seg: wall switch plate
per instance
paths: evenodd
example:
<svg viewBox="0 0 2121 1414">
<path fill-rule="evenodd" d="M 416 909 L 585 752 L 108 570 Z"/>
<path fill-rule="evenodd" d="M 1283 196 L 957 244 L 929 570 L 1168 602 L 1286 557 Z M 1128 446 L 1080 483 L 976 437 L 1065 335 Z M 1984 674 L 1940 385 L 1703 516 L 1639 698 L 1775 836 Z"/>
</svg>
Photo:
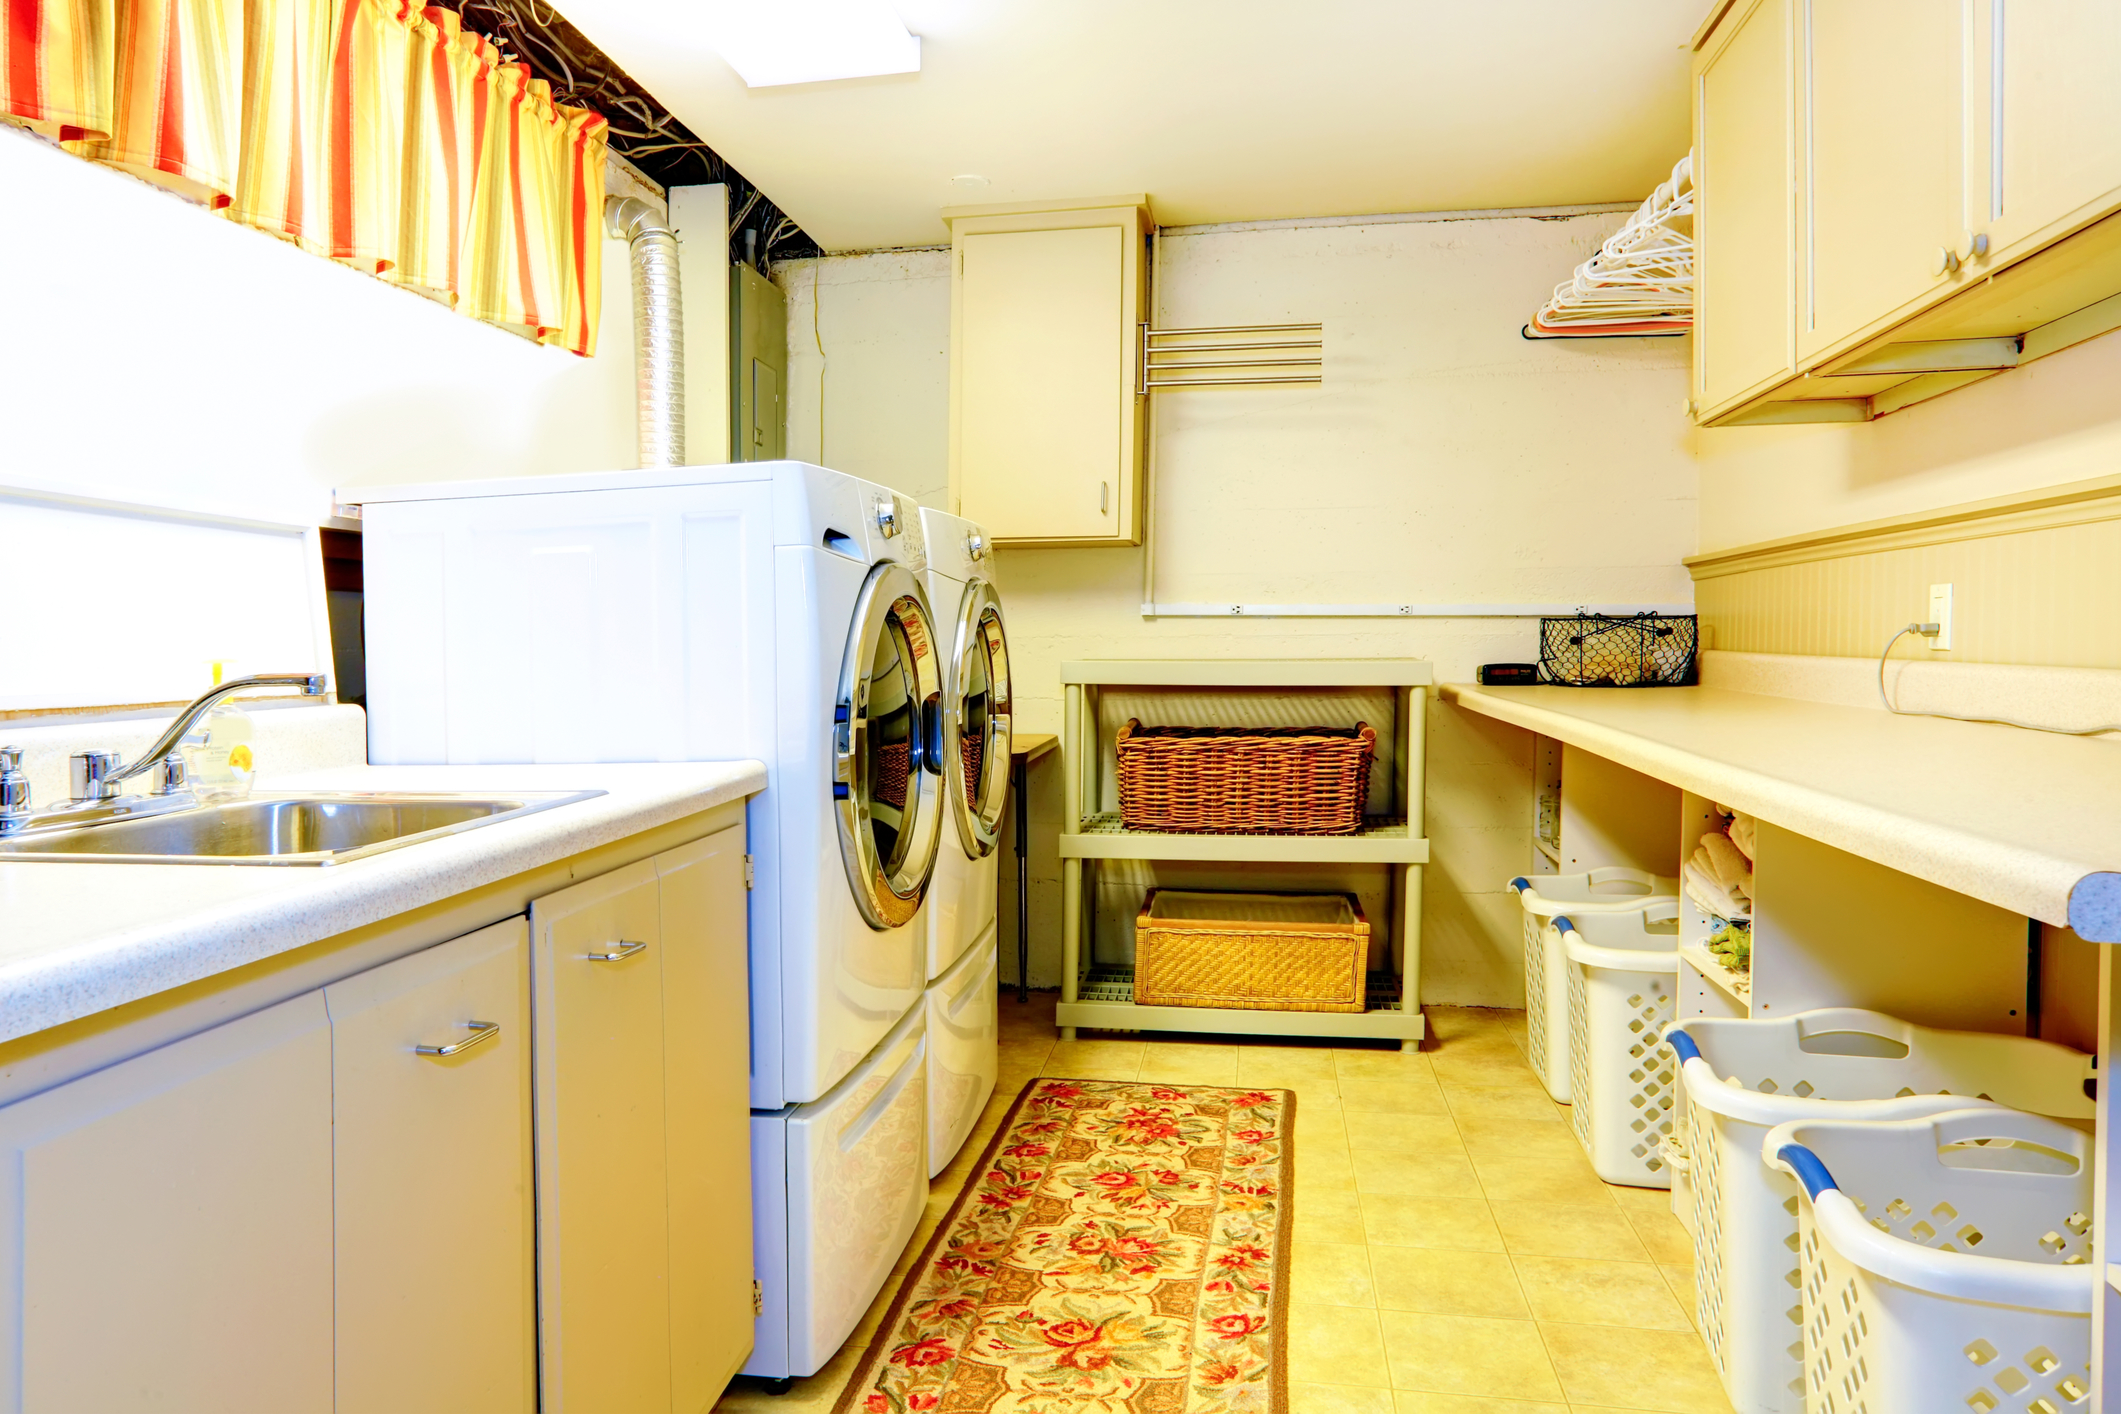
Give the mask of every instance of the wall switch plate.
<svg viewBox="0 0 2121 1414">
<path fill-rule="evenodd" d="M 1929 591 L 1929 609 L 1925 621 L 1937 623 L 1940 627 L 1938 633 L 1927 641 L 1932 650 L 1950 650 L 1952 646 L 1953 622 L 1953 584 L 1931 584 Z"/>
</svg>

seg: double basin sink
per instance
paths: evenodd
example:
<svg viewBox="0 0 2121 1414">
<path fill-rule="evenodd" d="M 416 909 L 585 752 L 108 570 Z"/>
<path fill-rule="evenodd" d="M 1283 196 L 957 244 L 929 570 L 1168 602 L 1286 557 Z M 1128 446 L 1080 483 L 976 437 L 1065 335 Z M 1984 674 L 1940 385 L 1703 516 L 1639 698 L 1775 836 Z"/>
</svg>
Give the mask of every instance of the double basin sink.
<svg viewBox="0 0 2121 1414">
<path fill-rule="evenodd" d="M 67 861 L 285 865 L 331 865 L 505 821 L 604 794 L 593 790 L 561 793 L 461 794 L 427 793 L 314 793 L 205 804 L 148 815 L 73 825 L 55 822 L 0 839 L 0 859 Z"/>
</svg>

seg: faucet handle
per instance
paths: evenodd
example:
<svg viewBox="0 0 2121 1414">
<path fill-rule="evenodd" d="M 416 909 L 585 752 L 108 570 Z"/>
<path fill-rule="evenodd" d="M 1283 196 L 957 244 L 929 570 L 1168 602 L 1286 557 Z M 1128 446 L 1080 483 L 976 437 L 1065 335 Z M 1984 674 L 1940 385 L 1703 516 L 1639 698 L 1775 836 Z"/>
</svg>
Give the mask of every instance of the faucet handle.
<svg viewBox="0 0 2121 1414">
<path fill-rule="evenodd" d="M 150 785 L 151 793 L 158 796 L 168 796 L 182 793 L 188 788 L 188 774 L 185 759 L 179 754 L 173 753 L 159 760 L 150 770 Z"/>
<path fill-rule="evenodd" d="M 90 751 L 70 756 L 70 797 L 76 803 L 113 799 L 120 793 L 120 782 L 107 778 L 120 767 L 120 753 L 107 751 Z"/>
</svg>

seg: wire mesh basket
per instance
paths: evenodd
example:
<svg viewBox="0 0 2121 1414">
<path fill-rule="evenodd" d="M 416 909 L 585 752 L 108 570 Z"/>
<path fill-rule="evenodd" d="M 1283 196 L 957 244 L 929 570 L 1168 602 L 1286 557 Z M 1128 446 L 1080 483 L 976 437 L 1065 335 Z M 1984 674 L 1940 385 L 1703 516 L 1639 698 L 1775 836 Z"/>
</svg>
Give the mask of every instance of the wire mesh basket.
<svg viewBox="0 0 2121 1414">
<path fill-rule="evenodd" d="M 1549 683 L 1574 686 L 1617 687 L 1692 685 L 1696 680 L 1697 616 L 1650 613 L 1618 616 L 1584 612 L 1572 616 L 1541 618 L 1541 677 Z"/>
</svg>

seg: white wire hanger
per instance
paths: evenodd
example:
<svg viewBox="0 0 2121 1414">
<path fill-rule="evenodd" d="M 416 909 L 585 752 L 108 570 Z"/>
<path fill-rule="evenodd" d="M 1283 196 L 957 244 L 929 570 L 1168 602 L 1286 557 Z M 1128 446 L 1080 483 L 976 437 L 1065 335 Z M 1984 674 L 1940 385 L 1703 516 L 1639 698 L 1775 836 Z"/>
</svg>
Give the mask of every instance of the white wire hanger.
<svg viewBox="0 0 2121 1414">
<path fill-rule="evenodd" d="M 1673 167 L 1670 176 L 1568 280 L 1559 285 L 1523 332 L 1526 338 L 1550 338 L 1681 334 L 1692 327 L 1694 287 L 1693 220 L 1695 205 L 1690 152 Z"/>
</svg>

